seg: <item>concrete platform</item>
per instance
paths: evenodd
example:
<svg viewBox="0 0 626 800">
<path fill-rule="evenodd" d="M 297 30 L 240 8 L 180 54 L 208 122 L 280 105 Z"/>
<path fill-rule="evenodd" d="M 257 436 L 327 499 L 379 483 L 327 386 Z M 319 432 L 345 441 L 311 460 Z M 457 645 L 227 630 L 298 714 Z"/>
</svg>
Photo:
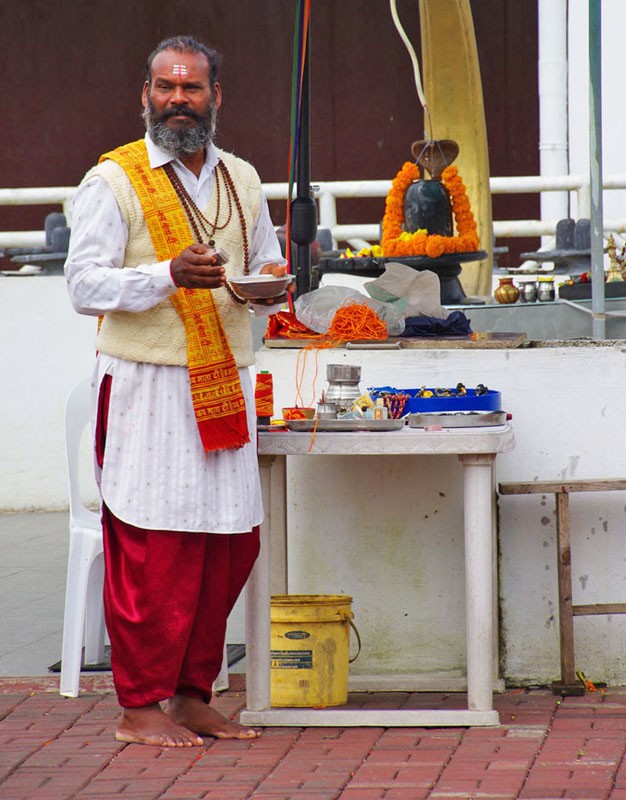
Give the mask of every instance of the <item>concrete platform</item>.
<svg viewBox="0 0 626 800">
<path fill-rule="evenodd" d="M 68 514 L 63 512 L 0 515 L 0 676 L 43 676 L 48 674 L 48 667 L 60 659 L 68 543 Z"/>
</svg>

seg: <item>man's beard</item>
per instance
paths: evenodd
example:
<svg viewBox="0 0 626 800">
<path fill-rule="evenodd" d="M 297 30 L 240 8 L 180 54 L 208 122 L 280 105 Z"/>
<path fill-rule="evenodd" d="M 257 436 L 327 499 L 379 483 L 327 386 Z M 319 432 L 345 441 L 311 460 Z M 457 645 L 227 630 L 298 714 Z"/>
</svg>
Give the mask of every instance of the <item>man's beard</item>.
<svg viewBox="0 0 626 800">
<path fill-rule="evenodd" d="M 205 115 L 201 115 L 185 106 L 174 106 L 158 116 L 149 97 L 142 114 L 148 132 L 155 143 L 169 154 L 177 158 L 186 155 L 190 155 L 205 147 L 212 142 L 215 134 L 217 114 L 217 108 L 214 98 L 210 101 Z M 173 128 L 166 126 L 166 122 L 170 117 L 183 114 L 195 121 L 195 125 L 185 125 Z"/>
</svg>

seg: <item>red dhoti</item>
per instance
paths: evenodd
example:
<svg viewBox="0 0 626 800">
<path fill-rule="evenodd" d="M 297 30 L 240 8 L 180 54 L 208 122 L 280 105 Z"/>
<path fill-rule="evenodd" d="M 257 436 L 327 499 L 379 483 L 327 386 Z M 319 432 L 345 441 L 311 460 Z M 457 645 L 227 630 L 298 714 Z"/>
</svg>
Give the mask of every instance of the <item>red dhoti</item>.
<svg viewBox="0 0 626 800">
<path fill-rule="evenodd" d="M 107 628 L 111 642 L 111 664 L 119 703 L 124 707 L 139 707 L 164 700 L 178 693 L 210 700 L 212 685 L 221 668 L 227 619 L 248 577 L 259 551 L 259 530 L 234 535 L 146 530 L 121 521 L 103 504 L 103 525 L 105 568 L 104 606 Z M 108 375 L 101 386 L 96 431 L 96 452 L 99 463 L 103 460 L 111 380 Z"/>
</svg>

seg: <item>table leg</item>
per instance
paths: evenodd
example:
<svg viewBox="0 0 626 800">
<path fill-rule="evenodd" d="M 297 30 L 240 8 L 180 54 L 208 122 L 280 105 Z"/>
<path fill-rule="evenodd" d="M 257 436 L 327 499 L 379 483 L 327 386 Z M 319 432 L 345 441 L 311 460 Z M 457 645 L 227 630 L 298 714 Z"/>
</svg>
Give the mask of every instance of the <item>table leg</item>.
<svg viewBox="0 0 626 800">
<path fill-rule="evenodd" d="M 285 526 L 285 485 L 284 480 L 285 458 L 274 456 L 259 456 L 260 475 L 265 515 L 260 528 L 260 553 L 249 579 L 246 592 L 245 616 L 246 620 L 246 662 L 246 687 L 247 709 L 254 711 L 261 711 L 270 708 L 270 645 L 271 631 L 270 614 L 271 592 L 271 534 L 274 524 L 279 531 L 283 531 Z M 274 470 L 275 466 L 283 481 L 275 481 Z"/>
<path fill-rule="evenodd" d="M 288 594 L 288 549 L 286 503 L 286 457 L 278 456 L 272 461 L 269 478 L 269 486 L 265 489 L 264 494 L 268 499 L 266 513 L 268 518 L 270 559 L 270 594 Z"/>
<path fill-rule="evenodd" d="M 492 513 L 493 467 L 496 454 L 462 454 L 459 458 L 464 468 L 464 530 L 465 552 L 466 618 L 468 705 L 469 710 L 485 711 L 493 708 L 493 631 L 492 538 Z"/>
</svg>

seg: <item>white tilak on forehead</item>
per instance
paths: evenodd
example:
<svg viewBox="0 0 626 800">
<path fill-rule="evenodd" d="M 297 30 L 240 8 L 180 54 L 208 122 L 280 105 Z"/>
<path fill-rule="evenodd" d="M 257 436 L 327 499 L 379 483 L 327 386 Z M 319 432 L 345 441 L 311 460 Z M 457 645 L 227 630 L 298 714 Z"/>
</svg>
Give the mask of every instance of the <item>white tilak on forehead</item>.
<svg viewBox="0 0 626 800">
<path fill-rule="evenodd" d="M 188 70 L 186 65 L 182 64 L 174 64 L 172 67 L 172 71 L 174 75 L 182 76 L 187 75 Z"/>
</svg>

